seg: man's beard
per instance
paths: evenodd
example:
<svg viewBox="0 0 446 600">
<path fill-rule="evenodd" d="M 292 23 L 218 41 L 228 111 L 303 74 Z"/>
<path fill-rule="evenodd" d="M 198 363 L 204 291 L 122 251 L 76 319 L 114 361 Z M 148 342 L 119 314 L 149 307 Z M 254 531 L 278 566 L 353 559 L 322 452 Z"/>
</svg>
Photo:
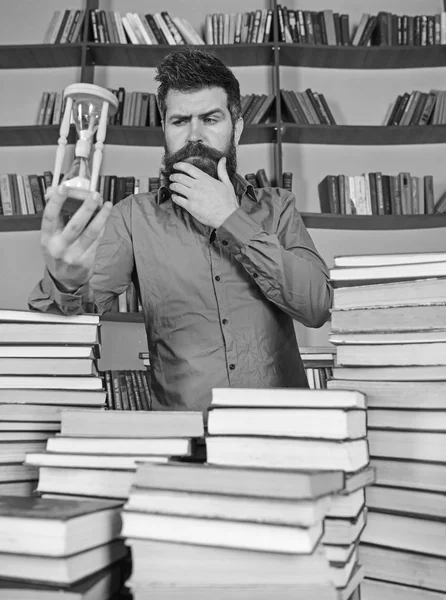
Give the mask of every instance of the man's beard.
<svg viewBox="0 0 446 600">
<path fill-rule="evenodd" d="M 165 144 L 165 153 L 162 162 L 163 166 L 159 172 L 164 184 L 168 186 L 170 182 L 170 174 L 177 173 L 183 172 L 174 169 L 173 165 L 180 161 L 187 162 L 192 164 L 215 179 L 218 179 L 218 162 L 222 157 L 226 157 L 226 168 L 230 181 L 234 183 L 237 167 L 237 163 L 236 148 L 233 134 L 227 147 L 224 151 L 220 151 L 201 142 L 188 142 L 178 152 L 170 153 Z"/>
</svg>

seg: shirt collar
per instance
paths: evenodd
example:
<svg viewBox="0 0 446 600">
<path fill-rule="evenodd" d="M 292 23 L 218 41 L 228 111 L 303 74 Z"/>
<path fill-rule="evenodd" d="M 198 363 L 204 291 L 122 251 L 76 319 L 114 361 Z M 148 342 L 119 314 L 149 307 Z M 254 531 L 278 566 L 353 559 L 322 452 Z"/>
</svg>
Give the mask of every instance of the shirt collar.
<svg viewBox="0 0 446 600">
<path fill-rule="evenodd" d="M 234 186 L 235 192 L 238 198 L 242 198 L 246 193 L 253 201 L 258 202 L 255 192 L 254 187 L 243 177 L 240 174 L 236 173 L 235 177 Z M 158 205 L 162 204 L 164 201 L 169 199 L 171 194 L 169 188 L 163 184 L 158 190 L 156 197 L 156 201 Z"/>
</svg>

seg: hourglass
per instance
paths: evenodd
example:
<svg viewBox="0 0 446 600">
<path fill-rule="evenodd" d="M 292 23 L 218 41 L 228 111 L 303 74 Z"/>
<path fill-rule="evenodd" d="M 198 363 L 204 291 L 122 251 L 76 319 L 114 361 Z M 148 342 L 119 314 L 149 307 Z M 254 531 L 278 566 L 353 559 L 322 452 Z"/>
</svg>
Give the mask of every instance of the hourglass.
<svg viewBox="0 0 446 600">
<path fill-rule="evenodd" d="M 65 107 L 59 133 L 58 146 L 56 154 L 52 185 L 56 187 L 59 183 L 71 120 L 73 118 L 77 133 L 78 139 L 75 146 L 75 158 L 67 173 L 63 177 L 62 181 L 68 188 L 68 197 L 64 204 L 63 211 L 71 215 L 76 211 L 91 191 L 96 191 L 98 183 L 108 120 L 108 118 L 116 113 L 119 104 L 115 95 L 107 89 L 91 84 L 80 83 L 69 85 L 64 91 Z M 93 152 L 93 137 L 96 132 L 96 141 Z"/>
</svg>

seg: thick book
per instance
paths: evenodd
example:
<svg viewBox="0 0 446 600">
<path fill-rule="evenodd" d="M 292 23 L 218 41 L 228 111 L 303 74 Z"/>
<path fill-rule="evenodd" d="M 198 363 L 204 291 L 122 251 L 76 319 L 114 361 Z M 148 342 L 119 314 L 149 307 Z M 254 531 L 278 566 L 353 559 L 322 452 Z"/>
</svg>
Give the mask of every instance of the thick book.
<svg viewBox="0 0 446 600">
<path fill-rule="evenodd" d="M 93 376 L 98 374 L 96 366 L 94 362 L 91 358 L 72 358 L 26 357 L 4 357 L 0 356 L 0 376 L 7 375 L 29 375 L 68 376 Z"/>
<path fill-rule="evenodd" d="M 417 515 L 421 517 L 439 519 L 446 519 L 446 494 L 439 492 L 430 492 L 419 490 L 394 487 L 373 485 L 366 490 L 366 502 L 368 507 L 374 511 L 383 512 L 389 511 L 402 514 Z"/>
<path fill-rule="evenodd" d="M 445 463 L 426 462 L 402 459 L 397 459 L 376 457 L 371 459 L 370 464 L 376 468 L 376 484 L 386 486 L 397 486 L 401 488 L 416 489 L 427 491 L 436 491 L 446 493 L 446 467 Z"/>
<path fill-rule="evenodd" d="M 430 520 L 418 517 L 376 512 L 370 510 L 368 514 L 367 523 L 362 535 L 362 542 L 397 549 L 428 554 L 446 559 L 446 548 L 444 532 L 444 520 Z"/>
<path fill-rule="evenodd" d="M 375 600 L 378 598 L 381 600 L 444 600 L 444 593 L 402 585 L 388 581 L 379 581 L 368 578 L 365 578 L 361 586 L 361 600 Z"/>
<path fill-rule="evenodd" d="M 339 494 L 333 497 L 328 511 L 327 516 L 335 518 L 352 518 L 359 513 L 360 510 L 365 503 L 365 492 L 364 487 L 348 494 Z"/>
<path fill-rule="evenodd" d="M 164 515 L 125 510 L 121 513 L 123 525 L 121 535 L 127 538 L 135 538 L 194 544 L 205 546 L 212 546 L 271 552 L 278 552 L 286 554 L 311 554 L 319 542 L 323 532 L 323 520 L 308 528 L 292 527 L 249 522 L 238 522 L 219 519 L 186 517 L 174 515 Z"/>
<path fill-rule="evenodd" d="M 0 358 L 50 358 L 55 359 L 70 358 L 85 359 L 97 357 L 97 353 L 99 350 L 99 346 L 79 345 L 61 346 L 53 345 L 0 345 Z"/>
<path fill-rule="evenodd" d="M 221 466 L 209 464 L 185 464 L 173 462 L 165 465 L 144 463 L 139 464 L 135 477 L 135 485 L 141 488 L 152 488 L 209 494 L 221 494 L 247 496 L 262 498 L 281 498 L 295 501 L 321 497 L 342 491 L 344 484 L 344 474 L 339 471 L 284 471 Z"/>
<path fill-rule="evenodd" d="M 444 330 L 403 331 L 385 332 L 348 332 L 334 333 L 329 336 L 330 342 L 336 346 L 345 345 L 361 345 L 410 344 L 419 345 L 424 348 L 424 344 L 446 342 L 446 329 Z"/>
<path fill-rule="evenodd" d="M 339 345 L 337 349 L 336 358 L 336 363 L 338 367 L 343 366 L 411 366 L 446 365 L 446 342 L 428 343 L 380 344 L 366 345 L 361 344 L 357 345 Z"/>
<path fill-rule="evenodd" d="M 208 412 L 208 435 L 268 436 L 298 438 L 335 439 L 340 440 L 362 438 L 366 436 L 366 410 L 354 410 L 319 408 L 261 408 L 221 408 L 213 407 Z"/>
<path fill-rule="evenodd" d="M 446 410 L 424 410 L 423 405 L 416 409 L 399 408 L 395 410 L 387 408 L 380 409 L 372 408 L 368 411 L 368 429 L 394 430 L 437 431 L 446 431 Z M 424 399 L 420 398 L 421 404 Z"/>
<path fill-rule="evenodd" d="M 340 379 L 333 379 L 326 382 L 329 390 L 345 390 L 352 389 L 357 390 L 364 394 L 367 398 L 367 404 L 369 409 L 407 409 L 444 410 L 445 402 L 444 403 L 445 385 L 443 381 L 424 381 L 420 382 L 414 381 L 383 381 L 379 380 L 371 381 L 362 381 L 358 380 L 354 381 Z"/>
<path fill-rule="evenodd" d="M 99 469 L 91 468 L 39 467 L 38 494 L 48 494 L 85 497 L 85 498 L 108 499 L 123 501 L 127 500 L 134 477 L 134 470 Z"/>
<path fill-rule="evenodd" d="M 206 438 L 207 456 L 207 461 L 212 464 L 279 469 L 307 469 L 342 470 L 348 473 L 357 471 L 369 463 L 368 446 L 366 439 L 343 441 L 275 438 L 231 436 L 210 436 Z"/>
<path fill-rule="evenodd" d="M 68 556 L 111 541 L 118 537 L 120 532 L 120 504 L 116 502 L 102 501 L 77 501 L 53 500 L 31 497 L 2 496 L 0 500 L 0 552 L 7 553 L 60 557 Z"/>
<path fill-rule="evenodd" d="M 387 581 L 410 586 L 425 590 L 427 588 L 441 592 L 446 592 L 446 572 L 444 559 L 425 554 L 411 552 L 363 543 L 359 547 L 360 563 L 367 565 L 367 573 L 370 578 Z"/>
<path fill-rule="evenodd" d="M 54 376 L 50 375 L 46 376 L 42 375 L 0 375 L 0 389 L 31 389 L 68 390 L 101 390 L 103 387 L 102 378 L 93 376 Z"/>
<path fill-rule="evenodd" d="M 333 296 L 333 308 L 341 310 L 356 308 L 373 308 L 381 306 L 408 306 L 420 304 L 438 304 L 445 301 L 446 293 L 446 278 L 436 278 L 432 279 L 419 279 L 412 281 L 403 281 L 395 283 L 379 283 L 371 285 L 362 285 L 347 287 L 335 288 Z"/>
<path fill-rule="evenodd" d="M 107 454 L 114 455 L 127 454 L 173 456 L 187 456 L 191 454 L 191 440 L 187 438 L 167 438 L 103 437 L 67 437 L 58 435 L 48 440 L 47 450 L 53 452 L 74 453 Z M 142 412 L 137 415 L 141 416 Z"/>
<path fill-rule="evenodd" d="M 353 473 L 346 474 L 345 478 L 344 487 L 342 494 L 352 494 L 357 491 L 375 483 L 376 479 L 376 469 L 368 463 L 366 466 Z"/>
<path fill-rule="evenodd" d="M 323 520 L 327 514 L 331 500 L 331 496 L 324 496 L 317 499 L 292 500 L 279 498 L 264 498 L 216 493 L 190 492 L 149 488 L 142 488 L 133 486 L 124 509 L 132 511 L 208 519 L 220 519 L 230 521 L 243 521 L 305 528 L 310 527 Z"/>
<path fill-rule="evenodd" d="M 335 267 L 330 270 L 330 277 L 332 284 L 336 287 L 340 287 L 344 285 L 360 285 L 383 282 L 414 280 L 422 278 L 446 277 L 446 261 L 438 261 L 427 263 L 393 264 L 363 267 Z"/>
<path fill-rule="evenodd" d="M 110 411 L 96 412 L 86 421 L 83 412 L 70 411 L 62 418 L 61 435 L 76 437 L 90 436 L 117 438 L 185 438 L 200 437 L 204 435 L 203 412 L 193 411 L 186 412 L 177 411 L 167 412 L 163 411 L 137 412 L 126 412 Z"/>
<path fill-rule="evenodd" d="M 53 345 L 60 344 L 91 345 L 99 343 L 100 340 L 98 328 L 96 324 L 48 322 L 8 322 L 0 320 L 0 338 L 4 344 L 49 344 Z"/>
<path fill-rule="evenodd" d="M 419 306 L 401 307 L 397 306 L 368 309 L 332 310 L 332 332 L 389 332 L 420 331 L 434 329 L 438 329 L 440 323 L 446 322 L 446 305 L 443 300 L 442 304 Z"/>
<path fill-rule="evenodd" d="M 127 549 L 122 540 L 114 540 L 69 556 L 59 557 L 48 557 L 26 554 L 0 553 L 0 577 L 25 581 L 44 583 L 63 586 L 69 586 L 105 568 L 123 558 L 127 555 Z M 0 598 L 3 592 L 0 587 Z"/>
<path fill-rule="evenodd" d="M 196 586 L 259 585 L 286 584 L 298 587 L 314 583 L 330 582 L 331 574 L 324 551 L 320 545 L 312 555 L 296 555 L 265 552 L 254 552 L 247 550 L 203 546 L 145 539 L 130 538 L 125 541 L 131 547 L 133 568 L 131 576 L 142 584 L 149 585 L 161 584 L 175 586 Z M 201 565 L 198 570 L 195 565 Z M 146 568 L 149 563 L 151 568 Z"/>
<path fill-rule="evenodd" d="M 441 432 L 423 431 L 411 431 L 405 430 L 401 431 L 391 430 L 393 431 L 373 429 L 375 430 L 369 430 L 368 437 L 370 452 L 370 456 L 377 457 L 438 462 L 444 462 L 445 457 L 446 439 L 446 431 Z M 51 438 L 49 442 L 56 438 Z"/>
<path fill-rule="evenodd" d="M 142 462 L 148 462 L 165 463 L 169 460 L 167 456 L 135 455 L 78 454 L 72 453 L 45 452 L 39 453 L 27 453 L 25 461 L 25 464 L 40 467 L 73 468 L 86 468 L 97 469 L 120 470 L 136 470 L 137 463 Z"/>
<path fill-rule="evenodd" d="M 29 311 L 9 309 L 0 309 L 0 322 L 6 321 L 11 322 L 38 323 L 55 323 L 76 325 L 80 324 L 91 325 L 98 325 L 100 319 L 99 315 L 85 314 L 81 315 L 67 316 L 56 314 L 33 311 Z"/>
<path fill-rule="evenodd" d="M 250 408 L 315 408 L 326 409 L 345 408 L 366 409 L 366 397 L 359 392 L 351 390 L 345 392 L 340 390 L 335 393 L 324 390 L 318 390 L 283 388 L 258 389 L 254 388 L 213 388 L 211 406 L 215 407 Z"/>
</svg>

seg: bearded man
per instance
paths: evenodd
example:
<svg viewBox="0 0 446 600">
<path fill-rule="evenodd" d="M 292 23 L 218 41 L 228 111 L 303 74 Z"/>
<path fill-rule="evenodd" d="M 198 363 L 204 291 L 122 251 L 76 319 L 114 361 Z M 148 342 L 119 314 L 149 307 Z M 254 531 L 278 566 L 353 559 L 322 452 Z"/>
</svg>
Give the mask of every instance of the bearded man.
<svg viewBox="0 0 446 600">
<path fill-rule="evenodd" d="M 132 280 L 136 282 L 144 314 L 151 365 L 151 390 L 155 408 L 162 410 L 205 410 L 210 404 L 212 387 L 308 387 L 295 334 L 293 318 L 310 327 L 320 327 L 328 320 L 332 297 L 327 267 L 317 252 L 296 208 L 295 195 L 280 188 L 255 189 L 237 173 L 236 151 L 243 129 L 239 81 L 214 54 L 185 47 L 166 56 L 157 68 L 158 100 L 165 138 L 165 154 L 161 171 L 163 184 L 157 192 L 132 195 L 113 206 L 93 192 L 64 227 L 60 213 L 68 192 L 62 186 L 48 189 L 41 238 L 46 267 L 44 276 L 31 294 L 29 304 L 32 309 L 70 314 L 107 312 Z"/>
</svg>

